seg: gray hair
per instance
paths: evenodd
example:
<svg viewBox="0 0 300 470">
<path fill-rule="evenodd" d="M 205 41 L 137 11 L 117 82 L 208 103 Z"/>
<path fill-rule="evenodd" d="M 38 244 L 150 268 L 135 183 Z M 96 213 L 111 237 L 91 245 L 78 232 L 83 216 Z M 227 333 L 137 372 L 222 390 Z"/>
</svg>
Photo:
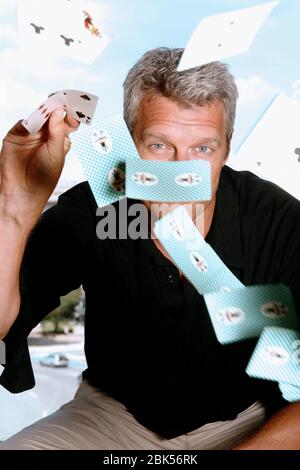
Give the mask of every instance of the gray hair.
<svg viewBox="0 0 300 470">
<path fill-rule="evenodd" d="M 147 94 L 147 96 L 161 95 L 170 99 L 185 107 L 193 105 L 204 105 L 205 103 L 222 102 L 224 106 L 227 138 L 229 143 L 233 132 L 238 91 L 233 77 L 229 71 L 227 65 L 220 62 L 213 62 L 184 71 L 178 73 L 176 70 L 184 49 L 157 48 L 145 53 L 141 58 L 130 70 L 124 82 L 124 118 L 131 133 L 133 132 L 137 118 L 140 104 Z"/>
</svg>

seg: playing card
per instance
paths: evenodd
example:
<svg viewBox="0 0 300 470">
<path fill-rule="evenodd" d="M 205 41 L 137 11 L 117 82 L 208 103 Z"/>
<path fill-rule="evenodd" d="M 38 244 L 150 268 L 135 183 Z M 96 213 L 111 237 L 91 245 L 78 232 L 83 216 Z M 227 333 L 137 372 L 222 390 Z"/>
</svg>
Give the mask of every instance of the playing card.
<svg viewBox="0 0 300 470">
<path fill-rule="evenodd" d="M 34 134 L 38 132 L 49 118 L 52 111 L 61 106 L 66 112 L 68 108 L 68 103 L 63 93 L 59 91 L 56 95 L 49 98 L 44 102 L 25 119 L 22 122 L 23 126 L 27 129 L 29 133 Z"/>
<path fill-rule="evenodd" d="M 85 175 L 88 180 L 97 203 L 99 207 L 105 206 L 113 203 L 125 197 L 125 162 L 127 158 L 140 158 L 122 115 L 116 115 L 105 120 L 94 123 L 90 126 L 86 126 L 70 136 L 73 143 L 73 149 L 81 161 Z"/>
<path fill-rule="evenodd" d="M 232 160 L 231 165 L 235 170 L 249 170 L 261 177 L 277 184 L 300 200 L 300 187 L 299 183 L 300 175 L 300 140 L 299 133 L 300 111 L 300 104 L 294 100 L 280 93 L 271 103 L 261 118 L 237 151 L 234 160 Z"/>
<path fill-rule="evenodd" d="M 65 1 L 51 0 L 51 2 L 43 2 L 35 0 L 18 0 L 17 6 L 18 18 L 18 32 L 21 45 L 25 46 L 29 48 L 33 48 L 41 53 L 51 53 L 55 48 L 55 42 L 59 35 L 58 19 L 60 18 L 59 11 L 60 13 L 59 4 Z"/>
<path fill-rule="evenodd" d="M 205 242 L 205 241 L 200 232 L 196 227 L 191 217 L 187 215 L 186 208 L 178 207 L 174 210 L 169 212 L 168 216 L 163 217 L 155 223 L 154 232 L 156 236 L 159 240 L 171 240 L 175 239 L 178 243 L 178 248 L 180 251 L 185 241 L 189 241 L 189 250 L 195 250 L 202 246 Z"/>
<path fill-rule="evenodd" d="M 82 123 L 90 124 L 93 118 L 96 108 L 98 101 L 98 97 L 90 93 L 84 91 L 76 90 L 61 90 L 66 99 L 68 103 L 68 112 L 77 120 Z M 48 96 L 55 96 L 57 92 L 55 92 Z"/>
<path fill-rule="evenodd" d="M 213 292 L 204 295 L 205 302 L 218 340 L 223 344 L 230 343 L 253 337 L 259 337 L 265 327 L 270 326 L 275 326 L 296 329 L 299 324 L 290 290 L 287 286 L 278 284 L 279 285 L 270 285 L 248 286 L 243 288 L 231 289 L 227 292 Z"/>
<path fill-rule="evenodd" d="M 180 206 L 156 222 L 154 228 L 154 233 L 180 270 L 184 273 L 185 277 L 193 284 L 200 294 L 208 292 L 213 292 L 221 288 L 240 287 L 244 286 L 231 272 L 214 251 L 205 241 L 192 221 L 188 213 L 184 207 Z"/>
<path fill-rule="evenodd" d="M 280 382 L 288 383 L 300 387 L 300 332 L 284 328 L 268 327 L 264 330 L 251 357 L 248 365 L 246 369 L 247 374 L 252 377 L 265 379 Z"/>
<path fill-rule="evenodd" d="M 279 2 L 273 1 L 253 7 L 236 10 L 204 18 L 199 24 L 189 41 L 186 47 L 176 71 L 181 71 L 205 64 L 210 62 L 224 59 L 247 51 L 266 18 Z"/>
<path fill-rule="evenodd" d="M 278 385 L 279 385 L 279 389 L 281 390 L 283 398 L 287 401 L 291 402 L 300 401 L 300 387 L 293 385 L 285 383 L 280 382 Z"/>
<path fill-rule="evenodd" d="M 36 50 L 43 54 L 47 51 L 48 55 L 60 56 L 67 57 L 78 60 L 88 65 L 95 60 L 108 44 L 110 40 L 104 32 L 101 25 L 101 6 L 89 3 L 86 7 L 86 3 L 78 0 L 52 0 L 48 2 L 36 0 L 18 0 L 18 27 L 20 42 L 24 47 Z"/>
<path fill-rule="evenodd" d="M 162 202 L 195 201 L 206 201 L 211 199 L 211 179 L 210 162 L 202 160 L 172 162 L 164 162 L 138 159 L 134 159 L 126 161 L 126 196 L 130 198 Z"/>
<path fill-rule="evenodd" d="M 102 25 L 102 20 L 101 5 L 98 5 L 81 1 L 76 1 L 67 1 L 65 5 L 65 12 L 67 20 L 63 23 L 59 37 L 62 42 L 63 54 L 69 57 L 80 61 L 89 65 L 96 59 L 109 43 L 110 39 L 104 31 Z"/>
</svg>

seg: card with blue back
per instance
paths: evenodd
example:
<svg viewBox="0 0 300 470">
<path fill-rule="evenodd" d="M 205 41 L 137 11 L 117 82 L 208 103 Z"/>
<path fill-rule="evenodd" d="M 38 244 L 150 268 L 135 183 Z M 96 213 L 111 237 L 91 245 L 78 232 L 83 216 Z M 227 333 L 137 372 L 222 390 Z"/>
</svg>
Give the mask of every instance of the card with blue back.
<svg viewBox="0 0 300 470">
<path fill-rule="evenodd" d="M 127 159 L 140 159 L 140 158 L 122 115 L 116 115 L 107 119 L 93 123 L 88 127 L 81 128 L 71 136 L 73 147 L 81 162 L 84 173 L 90 185 L 99 208 L 113 203 L 125 197 L 125 162 Z"/>
<path fill-rule="evenodd" d="M 211 173 L 210 162 L 203 160 L 175 161 L 160 161 L 136 159 L 132 159 L 126 161 L 126 196 L 130 198 L 161 202 L 174 202 L 203 201 L 211 200 Z"/>
<path fill-rule="evenodd" d="M 252 377 L 291 384 L 300 387 L 300 334 L 298 331 L 284 328 L 272 327 L 266 327 L 260 337 L 246 369 L 247 374 Z"/>
<path fill-rule="evenodd" d="M 270 326 L 287 327 L 285 328 L 295 329 L 299 326 L 299 322 L 295 309 L 290 289 L 284 285 L 279 284 L 275 285 L 269 285 L 249 286 L 242 288 L 232 289 L 227 292 L 214 292 L 205 294 L 204 297 L 211 320 L 217 337 L 220 342 L 224 344 L 234 342 L 253 337 L 259 337 L 265 327 Z"/>
<path fill-rule="evenodd" d="M 286 383 L 281 382 L 277 385 L 279 385 L 279 389 L 281 390 L 283 398 L 287 401 L 291 402 L 300 401 L 300 387 Z"/>
<path fill-rule="evenodd" d="M 243 287 L 243 285 L 231 272 L 201 235 L 184 206 L 180 206 L 156 222 L 154 228 L 154 233 L 180 270 L 181 270 L 189 281 L 193 284 L 200 294 L 216 291 L 224 287 L 228 288 L 233 287 Z"/>
</svg>

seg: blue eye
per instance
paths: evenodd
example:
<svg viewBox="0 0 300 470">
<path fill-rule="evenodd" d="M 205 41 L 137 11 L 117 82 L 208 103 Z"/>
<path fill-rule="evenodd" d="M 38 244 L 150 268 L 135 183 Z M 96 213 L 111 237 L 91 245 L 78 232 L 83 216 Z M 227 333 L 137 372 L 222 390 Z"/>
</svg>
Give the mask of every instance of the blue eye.
<svg viewBox="0 0 300 470">
<path fill-rule="evenodd" d="M 211 150 L 209 147 L 205 146 L 201 146 L 197 148 L 200 149 L 201 152 L 206 153 Z"/>
<path fill-rule="evenodd" d="M 155 144 L 151 144 L 149 147 L 152 151 L 161 152 L 166 150 L 166 146 L 164 144 L 158 143 L 153 143 Z"/>
</svg>

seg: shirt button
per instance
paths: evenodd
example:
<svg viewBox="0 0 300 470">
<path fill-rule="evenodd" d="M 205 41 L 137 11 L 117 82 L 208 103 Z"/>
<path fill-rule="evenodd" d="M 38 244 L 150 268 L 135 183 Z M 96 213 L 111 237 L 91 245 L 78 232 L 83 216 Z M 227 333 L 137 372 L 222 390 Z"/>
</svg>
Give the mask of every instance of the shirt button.
<svg viewBox="0 0 300 470">
<path fill-rule="evenodd" d="M 173 274 L 169 274 L 168 276 L 168 280 L 170 284 L 174 284 L 175 282 L 175 278 Z"/>
</svg>

